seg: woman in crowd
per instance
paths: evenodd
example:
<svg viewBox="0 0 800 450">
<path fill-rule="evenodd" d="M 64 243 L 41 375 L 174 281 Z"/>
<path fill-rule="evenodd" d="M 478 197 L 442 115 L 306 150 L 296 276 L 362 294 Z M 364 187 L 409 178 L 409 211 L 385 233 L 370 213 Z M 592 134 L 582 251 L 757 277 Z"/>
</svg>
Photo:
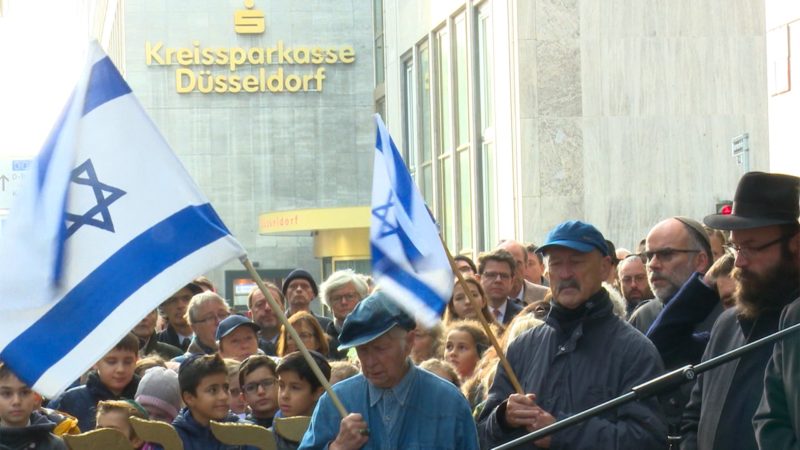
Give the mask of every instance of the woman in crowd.
<svg viewBox="0 0 800 450">
<path fill-rule="evenodd" d="M 444 314 L 443 323 L 447 326 L 457 321 L 467 319 L 478 320 L 478 314 L 482 314 L 488 323 L 499 326 L 494 316 L 489 312 L 487 298 L 485 292 L 479 282 L 473 278 L 466 278 L 465 281 L 471 294 L 471 296 L 465 292 L 460 283 L 456 282 L 454 287 L 453 292 Z M 478 303 L 475 305 L 471 299 L 475 299 Z"/>
<path fill-rule="evenodd" d="M 313 350 L 325 355 L 329 355 L 329 345 L 327 337 L 315 317 L 308 312 L 300 311 L 291 316 L 288 321 L 297 332 L 304 344 L 309 350 Z M 277 344 L 277 355 L 281 357 L 298 350 L 294 341 L 282 325 Z"/>
</svg>

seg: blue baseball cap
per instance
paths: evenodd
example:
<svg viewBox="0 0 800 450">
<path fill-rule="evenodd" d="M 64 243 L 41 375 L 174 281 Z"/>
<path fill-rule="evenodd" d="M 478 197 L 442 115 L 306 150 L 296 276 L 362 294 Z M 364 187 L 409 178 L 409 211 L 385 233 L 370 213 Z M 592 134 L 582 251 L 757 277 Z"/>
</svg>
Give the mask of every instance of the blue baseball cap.
<svg viewBox="0 0 800 450">
<path fill-rule="evenodd" d="M 221 321 L 218 326 L 216 332 L 216 340 L 219 341 L 223 338 L 228 335 L 241 326 L 247 326 L 254 330 L 257 334 L 260 328 L 260 327 L 248 318 L 243 316 L 234 314 Z"/>
<path fill-rule="evenodd" d="M 346 317 L 338 338 L 340 344 L 338 348 L 341 351 L 368 343 L 378 338 L 396 326 L 399 326 L 407 330 L 413 330 L 416 326 L 415 320 L 392 301 L 385 293 L 377 291 L 358 303 L 354 310 Z"/>
<path fill-rule="evenodd" d="M 546 253 L 548 248 L 556 246 L 566 247 L 582 253 L 588 253 L 594 250 L 598 250 L 605 256 L 609 256 L 609 250 L 604 237 L 594 226 L 580 221 L 567 221 L 558 225 L 548 233 L 545 244 L 539 247 L 537 252 Z"/>
</svg>

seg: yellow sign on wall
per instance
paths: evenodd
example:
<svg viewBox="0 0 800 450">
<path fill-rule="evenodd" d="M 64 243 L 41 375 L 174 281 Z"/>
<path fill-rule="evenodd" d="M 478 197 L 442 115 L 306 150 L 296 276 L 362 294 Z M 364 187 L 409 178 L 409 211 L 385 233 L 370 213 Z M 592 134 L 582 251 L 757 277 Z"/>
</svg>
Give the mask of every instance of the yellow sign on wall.
<svg viewBox="0 0 800 450">
<path fill-rule="evenodd" d="M 268 234 L 298 231 L 313 231 L 339 229 L 364 228 L 369 228 L 371 210 L 369 206 L 360 206 L 358 207 L 324 208 L 314 209 L 305 209 L 266 213 L 259 215 L 259 234 Z"/>
<path fill-rule="evenodd" d="M 191 47 L 167 47 L 163 41 L 149 41 L 145 42 L 145 61 L 148 66 L 179 66 L 175 71 L 175 88 L 177 93 L 239 93 L 322 92 L 327 66 L 339 64 L 345 65 L 354 64 L 356 55 L 352 45 L 335 46 L 290 46 L 279 40 L 274 46 L 258 47 L 237 47 L 204 46 L 199 40 L 193 40 Z M 234 31 L 239 34 L 262 34 L 266 29 L 264 13 L 256 9 L 253 0 L 245 0 L 245 9 L 234 11 Z M 297 73 L 294 67 L 313 66 L 311 72 Z M 235 72 L 242 69 L 250 69 L 244 74 Z M 220 73 L 220 68 L 226 72 Z"/>
</svg>

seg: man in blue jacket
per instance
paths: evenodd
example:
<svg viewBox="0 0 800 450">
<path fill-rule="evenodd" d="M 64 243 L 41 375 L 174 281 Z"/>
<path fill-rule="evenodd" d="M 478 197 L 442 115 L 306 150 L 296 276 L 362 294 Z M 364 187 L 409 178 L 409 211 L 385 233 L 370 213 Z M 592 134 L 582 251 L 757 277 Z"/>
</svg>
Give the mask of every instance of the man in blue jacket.
<svg viewBox="0 0 800 450">
<path fill-rule="evenodd" d="M 544 255 L 554 300 L 544 326 L 534 328 L 513 341 L 507 352 L 509 363 L 519 379 L 525 394 L 515 392 L 502 365 L 498 366 L 496 376 L 478 425 L 482 448 L 491 448 L 575 414 L 628 392 L 635 386 L 662 374 L 662 364 L 656 349 L 647 338 L 614 314 L 609 294 L 601 285 L 612 266 L 604 236 L 593 226 L 579 221 L 569 221 L 559 225 L 548 234 L 546 243 L 539 249 Z M 582 449 L 638 449 L 666 448 L 666 423 L 655 398 L 626 404 L 534 442 L 535 448 Z M 531 449 L 530 442 L 518 448 Z"/>
<path fill-rule="evenodd" d="M 414 341 L 415 321 L 398 307 L 383 292 L 376 292 L 360 302 L 345 320 L 339 338 L 341 350 L 355 347 L 362 367 L 362 373 L 336 384 L 333 389 L 350 415 L 342 419 L 327 393 L 320 398 L 299 449 L 355 450 L 360 449 L 411 449 L 434 448 L 444 450 L 478 450 L 478 442 L 476 430 L 466 399 L 452 383 L 414 366 L 409 357 Z"/>
</svg>

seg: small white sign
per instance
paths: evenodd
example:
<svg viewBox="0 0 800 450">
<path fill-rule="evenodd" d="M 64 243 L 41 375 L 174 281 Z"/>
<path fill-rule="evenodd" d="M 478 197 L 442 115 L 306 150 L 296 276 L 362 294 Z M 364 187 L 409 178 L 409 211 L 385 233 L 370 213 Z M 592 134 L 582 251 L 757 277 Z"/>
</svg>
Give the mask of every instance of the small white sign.
<svg viewBox="0 0 800 450">
<path fill-rule="evenodd" d="M 0 210 L 6 210 L 10 208 L 16 195 L 23 185 L 23 181 L 27 175 L 27 170 L 32 160 L 26 159 L 12 159 L 4 158 L 0 160 Z"/>
</svg>

